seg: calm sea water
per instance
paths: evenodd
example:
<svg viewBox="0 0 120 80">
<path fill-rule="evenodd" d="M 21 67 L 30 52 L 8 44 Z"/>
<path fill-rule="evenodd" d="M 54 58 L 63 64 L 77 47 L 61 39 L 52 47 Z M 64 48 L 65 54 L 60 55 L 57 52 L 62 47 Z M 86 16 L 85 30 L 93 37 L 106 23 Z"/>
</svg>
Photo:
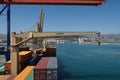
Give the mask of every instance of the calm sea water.
<svg viewBox="0 0 120 80">
<path fill-rule="evenodd" d="M 55 45 L 57 48 L 57 55 L 59 63 L 59 80 L 120 80 L 120 44 L 116 45 L 112 44 L 103 45 L 99 46 L 96 44 L 80 44 L 70 43 L 66 43 L 62 45 Z"/>
<path fill-rule="evenodd" d="M 62 45 L 55 45 L 57 48 L 57 56 L 59 60 L 59 80 L 120 80 L 120 45 L 110 45 L 112 44 L 98 46 L 97 44 L 80 44 L 70 43 L 66 43 Z"/>
</svg>

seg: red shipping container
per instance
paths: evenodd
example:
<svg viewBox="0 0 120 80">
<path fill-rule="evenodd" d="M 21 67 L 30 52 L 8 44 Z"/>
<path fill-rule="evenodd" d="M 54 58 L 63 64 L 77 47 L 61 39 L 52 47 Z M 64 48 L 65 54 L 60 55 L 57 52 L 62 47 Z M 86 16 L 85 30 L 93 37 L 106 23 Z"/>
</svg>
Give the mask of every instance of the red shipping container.
<svg viewBox="0 0 120 80">
<path fill-rule="evenodd" d="M 46 80 L 46 69 L 49 58 L 50 57 L 45 57 L 41 58 L 41 60 L 39 60 L 38 64 L 35 66 L 34 71 L 34 80 Z"/>
</svg>

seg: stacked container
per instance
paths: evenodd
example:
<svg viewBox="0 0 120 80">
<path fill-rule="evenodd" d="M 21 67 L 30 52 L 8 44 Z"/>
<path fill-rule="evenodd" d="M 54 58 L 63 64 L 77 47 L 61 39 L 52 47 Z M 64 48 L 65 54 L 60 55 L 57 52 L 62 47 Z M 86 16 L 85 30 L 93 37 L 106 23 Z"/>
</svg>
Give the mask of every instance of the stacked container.
<svg viewBox="0 0 120 80">
<path fill-rule="evenodd" d="M 50 57 L 48 62 L 47 66 L 46 70 L 47 68 L 47 80 L 57 80 L 58 71 L 58 67 L 57 58 L 55 57 Z"/>
<path fill-rule="evenodd" d="M 49 58 L 47 57 L 43 57 L 45 58 L 41 58 L 41 59 L 35 67 L 34 70 L 34 80 L 46 80 L 46 69 Z"/>
<path fill-rule="evenodd" d="M 21 51 L 23 52 L 19 52 L 19 70 L 22 71 L 26 66 L 26 62 L 30 59 L 32 58 L 32 53 L 34 52 L 30 51 Z M 5 74 L 10 74 L 11 72 L 11 61 L 9 61 L 5 63 Z"/>
<path fill-rule="evenodd" d="M 19 53 L 19 70 L 22 71 L 26 66 L 26 62 L 30 59 L 32 58 L 32 53 L 34 52 L 30 51 L 23 51 Z"/>
<path fill-rule="evenodd" d="M 28 60 L 32 57 L 32 53 L 34 52 L 30 51 L 21 51 L 19 54 L 19 62 L 22 63 L 26 62 Z"/>
<path fill-rule="evenodd" d="M 34 69 L 34 80 L 57 80 L 58 71 L 58 67 L 57 58 L 55 57 L 45 57 L 41 58 L 41 59 L 38 63 Z"/>
<path fill-rule="evenodd" d="M 44 57 L 56 57 L 56 47 L 52 46 L 47 46 L 46 49 L 46 53 L 44 53 Z"/>
<path fill-rule="evenodd" d="M 21 47 L 19 47 L 19 51 L 29 51 L 29 47 L 23 46 Z"/>
</svg>

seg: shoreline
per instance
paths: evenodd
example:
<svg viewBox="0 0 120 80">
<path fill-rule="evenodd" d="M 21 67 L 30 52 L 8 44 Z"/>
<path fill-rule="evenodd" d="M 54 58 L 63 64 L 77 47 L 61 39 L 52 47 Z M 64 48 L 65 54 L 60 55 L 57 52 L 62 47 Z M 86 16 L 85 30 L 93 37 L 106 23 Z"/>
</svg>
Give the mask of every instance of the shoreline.
<svg viewBox="0 0 120 80">
<path fill-rule="evenodd" d="M 120 43 L 118 42 L 112 42 L 114 43 L 106 42 L 101 42 L 101 45 L 107 45 L 111 44 L 116 45 L 120 45 Z M 99 44 L 96 42 L 81 42 L 83 43 L 78 43 L 81 44 Z M 73 43 L 77 43 L 79 42 L 75 42 Z"/>
</svg>

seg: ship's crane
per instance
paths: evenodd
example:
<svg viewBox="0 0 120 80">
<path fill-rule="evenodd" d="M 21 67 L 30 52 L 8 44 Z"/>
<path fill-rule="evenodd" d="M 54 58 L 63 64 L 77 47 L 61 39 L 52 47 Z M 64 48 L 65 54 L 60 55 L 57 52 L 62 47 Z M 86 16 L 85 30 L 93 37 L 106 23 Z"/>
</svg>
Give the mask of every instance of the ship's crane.
<svg viewBox="0 0 120 80">
<path fill-rule="evenodd" d="M 92 32 L 88 31 L 89 32 L 85 31 L 87 32 L 26 32 L 21 34 L 17 34 L 14 36 L 19 37 L 29 37 L 31 33 L 33 39 L 34 38 L 45 38 L 54 37 L 58 37 L 71 36 L 75 35 L 88 34 L 93 34 L 100 35 L 100 32 L 98 32 L 92 31 L 94 32 L 90 31 Z"/>
<path fill-rule="evenodd" d="M 18 34 L 14 34 L 14 38 L 19 38 L 23 37 L 27 38 L 15 44 L 14 45 L 14 46 L 18 46 L 26 42 L 31 39 L 44 38 L 49 38 L 62 37 L 71 36 L 85 34 L 93 34 L 100 35 L 100 32 L 26 32 L 24 33 L 20 34 L 22 33 Z M 15 42 L 17 41 L 12 40 L 12 43 L 14 41 Z M 12 37 L 11 39 L 13 39 Z M 13 45 L 12 44 L 12 46 L 13 46 Z"/>
<path fill-rule="evenodd" d="M 19 46 L 26 42 L 27 42 L 32 39 L 42 38 L 53 37 L 70 36 L 84 34 L 97 34 L 97 35 L 101 33 L 99 32 L 28 32 L 20 34 L 12 33 L 11 38 L 12 36 L 11 40 L 12 38 L 12 43 L 11 48 L 12 46 L 11 51 L 11 63 L 12 67 L 11 65 L 12 73 L 13 74 L 15 75 L 16 73 L 15 72 L 19 73 L 17 72 L 19 72 L 18 66 L 19 66 L 17 62 L 19 62 L 18 53 L 19 55 Z M 23 36 L 27 38 L 25 39 L 20 42 L 18 42 L 20 37 L 24 37 Z M 17 69 L 14 69 L 15 68 Z"/>
<path fill-rule="evenodd" d="M 40 21 L 41 22 L 37 23 L 36 30 L 36 32 L 43 32 L 43 28 L 44 20 L 44 15 L 43 10 L 41 10 L 40 15 Z M 41 44 L 42 46 L 43 39 L 42 38 L 40 39 L 41 38 L 36 39 L 38 40 L 34 39 L 34 42 L 37 41 L 37 45 L 39 49 Z"/>
</svg>

